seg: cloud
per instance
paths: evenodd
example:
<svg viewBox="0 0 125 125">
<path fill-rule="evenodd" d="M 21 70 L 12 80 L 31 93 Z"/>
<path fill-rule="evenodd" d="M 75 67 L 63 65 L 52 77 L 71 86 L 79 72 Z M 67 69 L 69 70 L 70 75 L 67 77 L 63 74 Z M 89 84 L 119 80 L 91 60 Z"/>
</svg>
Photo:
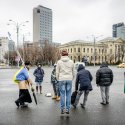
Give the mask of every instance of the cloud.
<svg viewBox="0 0 125 125">
<path fill-rule="evenodd" d="M 1 0 L 0 9 L 0 16 L 2 17 L 0 22 L 2 25 L 0 28 L 4 30 L 1 32 L 8 32 L 8 30 L 14 34 L 15 34 L 15 30 L 12 30 L 2 27 L 4 22 L 5 26 L 7 22 L 10 19 L 12 19 L 19 22 L 22 22 L 29 19 L 30 23 L 29 23 L 26 28 L 28 30 L 24 32 L 31 32 L 32 35 L 32 18 L 33 8 L 39 5 L 39 4 L 52 9 L 53 13 L 53 40 L 56 42 L 66 42 L 78 39 L 83 39 L 87 36 L 94 34 L 95 35 L 100 35 L 111 36 L 112 32 L 112 25 L 113 23 L 124 22 L 125 18 L 124 13 L 125 7 L 124 9 L 125 1 L 123 0 L 72 0 L 8 0 Z"/>
<path fill-rule="evenodd" d="M 125 20 L 125 1 L 123 0 L 111 0 L 110 5 L 110 11 L 113 24 L 114 23 L 124 22 Z"/>
</svg>

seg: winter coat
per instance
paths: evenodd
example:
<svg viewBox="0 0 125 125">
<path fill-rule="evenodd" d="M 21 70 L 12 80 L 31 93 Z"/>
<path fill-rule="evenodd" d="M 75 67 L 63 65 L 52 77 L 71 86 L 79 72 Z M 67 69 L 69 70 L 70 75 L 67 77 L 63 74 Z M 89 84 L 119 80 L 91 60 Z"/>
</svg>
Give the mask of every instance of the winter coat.
<svg viewBox="0 0 125 125">
<path fill-rule="evenodd" d="M 101 68 L 97 70 L 96 75 L 96 84 L 100 86 L 110 86 L 112 84 L 113 80 L 113 73 L 111 69 L 107 67 L 109 66 L 105 63 L 102 63 L 100 67 Z"/>
<path fill-rule="evenodd" d="M 67 56 L 62 56 L 60 60 L 57 62 L 56 71 L 56 77 L 58 81 L 69 80 L 73 80 L 74 76 L 74 64 L 72 60 Z"/>
<path fill-rule="evenodd" d="M 35 77 L 35 82 L 42 82 L 43 80 L 44 74 L 44 70 L 43 69 L 38 67 L 37 70 L 36 68 L 33 74 Z"/>
<path fill-rule="evenodd" d="M 51 82 L 52 84 L 56 84 L 57 83 L 56 74 L 56 68 L 54 68 L 51 74 Z"/>
<path fill-rule="evenodd" d="M 91 92 L 92 88 L 91 82 L 93 78 L 90 72 L 87 70 L 85 68 L 81 63 L 78 67 L 78 72 L 76 78 L 75 89 L 78 90 L 78 86 L 80 83 L 79 91 L 88 90 L 90 90 Z"/>
</svg>

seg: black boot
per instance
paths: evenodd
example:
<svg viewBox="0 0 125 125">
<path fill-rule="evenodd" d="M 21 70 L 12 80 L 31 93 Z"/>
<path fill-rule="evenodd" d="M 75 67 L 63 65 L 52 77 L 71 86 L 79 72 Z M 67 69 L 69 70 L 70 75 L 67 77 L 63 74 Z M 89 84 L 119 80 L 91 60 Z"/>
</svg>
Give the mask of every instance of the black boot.
<svg viewBox="0 0 125 125">
<path fill-rule="evenodd" d="M 15 103 L 19 109 L 20 104 L 19 106 L 19 101 L 17 100 L 16 99 Z"/>
<path fill-rule="evenodd" d="M 40 94 L 42 94 L 42 86 L 38 86 L 40 87 Z"/>
<path fill-rule="evenodd" d="M 38 94 L 38 86 L 36 86 L 36 91 Z"/>
</svg>

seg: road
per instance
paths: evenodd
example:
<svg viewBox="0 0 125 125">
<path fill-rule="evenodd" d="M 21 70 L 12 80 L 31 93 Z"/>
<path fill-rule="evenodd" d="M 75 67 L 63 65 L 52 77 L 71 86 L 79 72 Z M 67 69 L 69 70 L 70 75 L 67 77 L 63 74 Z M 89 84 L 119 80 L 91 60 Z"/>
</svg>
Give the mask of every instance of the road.
<svg viewBox="0 0 125 125">
<path fill-rule="evenodd" d="M 85 67 L 92 73 L 93 79 L 92 83 L 93 87 L 93 91 L 91 92 L 90 92 L 86 107 L 86 109 L 82 109 L 79 104 L 77 108 L 78 109 L 75 109 L 71 108 L 70 114 L 69 116 L 65 115 L 60 115 L 60 113 L 59 106 L 60 106 L 59 102 L 54 101 L 50 98 L 52 97 L 47 97 L 44 95 L 48 92 L 54 93 L 53 92 L 52 87 L 50 81 L 50 76 L 52 69 L 52 67 L 44 67 L 45 75 L 43 83 L 43 95 L 37 94 L 38 103 L 37 107 L 34 102 L 31 104 L 29 104 L 29 108 L 19 109 L 17 109 L 14 102 L 18 97 L 18 87 L 17 85 L 13 83 L 12 78 L 17 69 L 0 69 L 0 125 L 83 125 L 125 125 L 125 96 L 123 92 L 124 80 L 124 73 L 125 69 L 119 69 L 114 66 L 109 67 L 113 70 L 114 74 L 114 80 L 112 85 L 110 89 L 110 104 L 105 106 L 103 106 L 99 103 L 101 102 L 100 89 L 96 86 L 95 81 L 95 74 L 97 70 L 99 67 L 95 66 L 97 67 Z M 34 82 L 34 77 L 32 74 L 34 70 L 34 68 L 33 67 L 30 71 L 31 78 L 32 78 Z M 73 83 L 73 91 L 74 89 L 74 81 Z M 80 101 L 82 101 L 82 96 Z"/>
</svg>

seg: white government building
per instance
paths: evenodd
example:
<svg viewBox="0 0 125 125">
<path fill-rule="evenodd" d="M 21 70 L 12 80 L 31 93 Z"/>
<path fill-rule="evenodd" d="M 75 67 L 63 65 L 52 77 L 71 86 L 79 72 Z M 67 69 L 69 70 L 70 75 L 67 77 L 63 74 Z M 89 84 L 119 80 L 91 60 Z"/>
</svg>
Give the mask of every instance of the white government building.
<svg viewBox="0 0 125 125">
<path fill-rule="evenodd" d="M 102 61 L 106 61 L 111 64 L 112 62 L 112 64 L 120 61 L 121 62 L 125 62 L 125 41 L 123 39 L 119 38 L 116 38 L 108 37 L 104 39 L 96 42 L 91 42 L 80 40 L 73 41 L 59 46 L 59 51 L 65 50 L 69 53 L 69 57 L 75 62 L 78 62 L 83 60 L 83 58 L 86 58 L 89 63 L 94 63 L 98 64 L 104 62 Z"/>
</svg>

